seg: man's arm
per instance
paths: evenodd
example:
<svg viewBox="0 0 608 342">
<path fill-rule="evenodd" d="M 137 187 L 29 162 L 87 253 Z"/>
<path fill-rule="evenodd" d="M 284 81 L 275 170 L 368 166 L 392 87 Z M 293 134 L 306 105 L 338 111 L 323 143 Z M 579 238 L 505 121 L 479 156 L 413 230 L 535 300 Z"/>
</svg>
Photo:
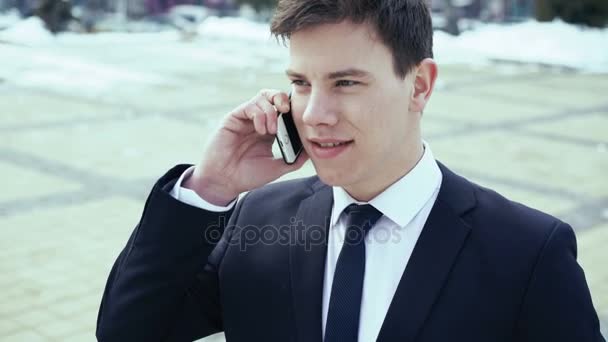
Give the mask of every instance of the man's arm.
<svg viewBox="0 0 608 342">
<path fill-rule="evenodd" d="M 230 229 L 224 231 L 224 227 L 232 227 L 245 198 L 238 202 L 233 212 L 222 214 L 200 209 L 181 202 L 169 193 L 177 178 L 184 172 L 187 166 L 181 166 L 173 169 L 156 184 L 147 201 L 141 220 L 112 269 L 99 312 L 97 330 L 98 339 L 104 341 L 190 341 L 222 330 L 217 271 L 229 239 Z M 304 151 L 295 163 L 287 165 L 282 159 L 273 157 L 272 148 L 276 134 L 278 113 L 290 111 L 289 95 L 277 90 L 261 90 L 256 96 L 238 106 L 227 114 L 216 132 L 211 135 L 201 159 L 184 185 L 215 206 L 226 206 L 240 194 L 258 188 L 302 167 L 308 158 Z M 217 230 L 223 233 L 222 239 L 215 250 L 216 243 L 204 238 Z"/>
<path fill-rule="evenodd" d="M 221 234 L 223 240 L 229 239 L 229 232 L 224 232 L 228 219 L 237 215 L 232 212 L 220 213 L 203 210 L 183 203 L 172 197 L 169 193 L 177 178 L 187 167 L 179 166 L 171 170 L 156 183 L 146 203 L 142 218 L 113 266 L 106 286 L 99 313 L 97 327 L 97 338 L 102 341 L 191 341 L 223 330 L 218 292 L 217 265 L 209 266 L 207 260 Z M 239 211 L 239 204 L 234 211 Z"/>
<path fill-rule="evenodd" d="M 525 341 L 534 342 L 538 341 L 567 342 L 596 342 L 605 341 L 600 332 L 599 321 L 592 302 L 588 286 L 582 269 L 576 261 L 577 251 L 575 235 L 571 227 L 565 223 L 558 222 L 550 234 L 540 255 L 531 278 L 528 290 L 525 296 L 518 328 L 518 337 L 516 341 Z"/>
</svg>

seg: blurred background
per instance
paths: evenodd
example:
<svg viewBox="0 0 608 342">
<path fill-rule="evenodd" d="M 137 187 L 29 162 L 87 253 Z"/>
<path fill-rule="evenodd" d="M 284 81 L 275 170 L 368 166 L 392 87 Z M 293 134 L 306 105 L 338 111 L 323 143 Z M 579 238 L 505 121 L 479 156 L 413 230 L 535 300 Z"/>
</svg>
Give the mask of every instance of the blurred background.
<svg viewBox="0 0 608 342">
<path fill-rule="evenodd" d="M 284 72 L 288 62 L 288 50 L 270 37 L 268 23 L 275 0 L 0 0 L 0 177 L 3 181 L 0 193 L 0 341 L 93 341 L 98 307 L 109 270 L 140 216 L 147 194 L 157 178 L 176 163 L 195 163 L 200 157 L 205 139 L 228 111 L 254 95 L 260 88 L 290 88 Z M 465 176 L 512 199 L 544 211 L 570 223 L 577 232 L 579 261 L 585 270 L 605 336 L 608 328 L 608 189 L 606 178 L 608 163 L 608 0 L 432 0 L 436 59 L 441 69 L 437 87 L 423 120 L 424 137 L 438 159 Z M 285 178 L 314 174 L 311 164 Z M 206 340 L 222 341 L 221 333 Z"/>
</svg>

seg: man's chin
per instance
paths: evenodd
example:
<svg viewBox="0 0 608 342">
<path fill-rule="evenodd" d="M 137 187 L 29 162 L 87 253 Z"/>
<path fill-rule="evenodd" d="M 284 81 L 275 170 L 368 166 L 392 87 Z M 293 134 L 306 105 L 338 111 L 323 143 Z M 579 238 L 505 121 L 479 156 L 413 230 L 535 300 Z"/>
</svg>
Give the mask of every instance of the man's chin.
<svg viewBox="0 0 608 342">
<path fill-rule="evenodd" d="M 349 174 L 343 170 L 330 169 L 321 167 L 318 167 L 315 165 L 316 174 L 323 183 L 327 185 L 332 186 L 343 187 L 349 183 L 347 177 L 344 176 Z"/>
</svg>

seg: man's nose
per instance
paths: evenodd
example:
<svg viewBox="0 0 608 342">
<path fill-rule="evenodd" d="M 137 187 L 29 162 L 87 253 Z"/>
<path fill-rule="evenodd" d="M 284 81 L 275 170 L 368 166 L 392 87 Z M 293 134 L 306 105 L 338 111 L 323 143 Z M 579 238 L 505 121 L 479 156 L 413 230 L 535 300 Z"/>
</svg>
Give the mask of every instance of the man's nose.
<svg viewBox="0 0 608 342">
<path fill-rule="evenodd" d="M 307 105 L 302 117 L 302 121 L 307 125 L 314 126 L 323 125 L 334 126 L 338 121 L 338 114 L 334 99 L 329 95 L 318 93 L 312 93 L 309 98 Z"/>
</svg>

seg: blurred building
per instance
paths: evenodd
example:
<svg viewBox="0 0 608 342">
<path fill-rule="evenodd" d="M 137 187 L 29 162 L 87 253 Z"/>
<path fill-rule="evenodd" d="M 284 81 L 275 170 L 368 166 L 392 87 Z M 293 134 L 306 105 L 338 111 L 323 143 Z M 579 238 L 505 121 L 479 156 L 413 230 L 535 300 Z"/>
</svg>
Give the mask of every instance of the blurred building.
<svg viewBox="0 0 608 342">
<path fill-rule="evenodd" d="M 203 6 L 217 11 L 232 10 L 236 8 L 236 1 L 232 0 L 62 0 L 70 2 L 73 7 L 81 7 L 93 12 L 102 12 L 121 13 L 130 18 L 139 18 L 150 15 L 152 16 L 165 14 L 172 8 L 179 5 L 192 5 Z M 26 17 L 34 14 L 44 0 L 0 0 L 0 10 L 7 10 L 13 8 L 18 9 L 22 16 Z"/>
<path fill-rule="evenodd" d="M 232 0 L 131 0 L 131 1 L 144 3 L 147 13 L 152 15 L 164 13 L 168 12 L 172 7 L 179 5 L 192 5 L 203 6 L 215 10 L 220 11 L 230 10 L 236 8 L 236 2 Z"/>
<path fill-rule="evenodd" d="M 446 12 L 449 8 L 453 9 L 458 17 L 471 18 L 477 18 L 486 21 L 516 21 L 534 16 L 534 0 L 427 0 L 434 12 Z"/>
<path fill-rule="evenodd" d="M 39 0 L 0 0 L 0 10 L 7 10 L 13 8 L 17 9 L 21 15 L 25 17 L 33 15 L 36 8 Z"/>
<path fill-rule="evenodd" d="M 516 21 L 534 16 L 534 0 L 427 0 L 434 12 L 444 13 L 448 12 L 460 18 L 473 18 L 488 21 Z M 179 5 L 199 5 L 219 11 L 236 8 L 236 0 L 67 0 L 74 6 L 79 6 L 96 11 L 122 13 L 129 18 L 139 18 L 150 15 L 154 16 L 166 13 L 173 7 Z M 0 0 L 0 9 L 17 8 L 23 16 L 32 15 L 42 0 Z"/>
</svg>

